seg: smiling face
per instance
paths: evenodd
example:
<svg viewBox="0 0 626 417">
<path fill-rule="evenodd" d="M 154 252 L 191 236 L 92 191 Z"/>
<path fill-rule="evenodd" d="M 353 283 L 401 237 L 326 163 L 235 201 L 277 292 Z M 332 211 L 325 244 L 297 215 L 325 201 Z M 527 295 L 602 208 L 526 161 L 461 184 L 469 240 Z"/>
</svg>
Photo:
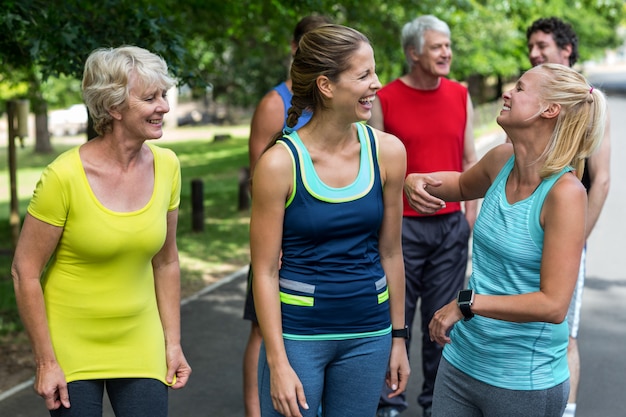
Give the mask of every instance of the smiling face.
<svg viewBox="0 0 626 417">
<path fill-rule="evenodd" d="M 130 88 L 126 108 L 118 113 L 121 117 L 119 119 L 123 127 L 130 135 L 144 139 L 159 139 L 162 135 L 163 117 L 170 109 L 166 94 L 166 90 L 156 86 L 144 87 L 141 83 L 137 83 L 133 76 L 129 82 Z"/>
<path fill-rule="evenodd" d="M 338 80 L 335 84 L 333 99 L 333 108 L 337 111 L 341 111 L 345 108 L 346 116 L 357 121 L 368 120 L 371 116 L 372 102 L 375 98 L 375 94 L 382 86 L 375 71 L 375 63 L 373 49 L 368 43 L 362 42 L 360 46 L 351 57 L 351 66 L 345 71 L 341 73 Z"/>
<path fill-rule="evenodd" d="M 432 30 L 427 30 L 424 34 L 424 44 L 421 51 L 412 50 L 414 65 L 419 66 L 422 72 L 439 77 L 444 77 L 449 75 L 452 58 L 451 42 L 449 36 L 443 33 Z"/>
<path fill-rule="evenodd" d="M 533 67 L 544 63 L 554 63 L 569 66 L 569 58 L 571 54 L 571 44 L 563 48 L 559 48 L 552 34 L 537 30 L 529 36 L 527 44 L 529 61 Z"/>
<path fill-rule="evenodd" d="M 542 74 L 540 69 L 531 69 L 520 78 L 512 89 L 503 94 L 503 107 L 497 119 L 497 123 L 505 129 L 528 126 L 540 115 L 544 108 L 541 98 L 541 77 L 545 75 Z"/>
</svg>

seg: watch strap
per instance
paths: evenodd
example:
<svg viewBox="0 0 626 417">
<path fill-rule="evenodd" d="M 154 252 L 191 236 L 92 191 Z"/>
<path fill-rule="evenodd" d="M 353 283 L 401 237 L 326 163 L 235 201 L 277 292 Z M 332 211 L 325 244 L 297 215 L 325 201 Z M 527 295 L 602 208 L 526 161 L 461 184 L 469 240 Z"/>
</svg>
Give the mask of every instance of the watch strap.
<svg viewBox="0 0 626 417">
<path fill-rule="evenodd" d="M 459 307 L 464 317 L 464 320 L 469 320 L 474 317 L 474 313 L 472 313 L 470 304 L 468 303 L 461 303 L 460 302 Z"/>
<path fill-rule="evenodd" d="M 401 338 L 408 339 L 409 337 L 409 330 L 408 326 L 404 325 L 406 326 L 402 329 L 392 329 L 391 334 L 393 338 Z"/>
</svg>

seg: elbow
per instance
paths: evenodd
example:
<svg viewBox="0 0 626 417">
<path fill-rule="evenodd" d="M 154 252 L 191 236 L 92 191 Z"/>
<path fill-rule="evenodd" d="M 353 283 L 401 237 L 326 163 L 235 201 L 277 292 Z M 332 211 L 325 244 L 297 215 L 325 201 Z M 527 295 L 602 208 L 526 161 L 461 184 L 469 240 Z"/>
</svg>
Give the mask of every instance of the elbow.
<svg viewBox="0 0 626 417">
<path fill-rule="evenodd" d="M 569 304 L 564 307 L 559 305 L 560 306 L 554 306 L 554 308 L 547 310 L 543 321 L 553 324 L 559 324 L 566 320 Z"/>
<path fill-rule="evenodd" d="M 610 177 L 608 176 L 606 176 L 602 182 L 600 186 L 601 186 L 604 193 L 604 195 L 608 195 L 608 194 L 610 187 Z"/>
<path fill-rule="evenodd" d="M 608 194 L 610 186 L 610 176 L 607 172 L 605 175 L 596 174 L 594 178 L 592 179 L 591 188 L 599 190 L 599 194 L 604 197 Z"/>
<path fill-rule="evenodd" d="M 16 289 L 21 281 L 20 276 L 21 278 L 21 275 L 19 271 L 19 267 L 17 266 L 15 262 L 13 262 L 11 266 L 11 267 L 10 271 L 14 286 Z"/>
<path fill-rule="evenodd" d="M 20 273 L 20 269 L 14 262 L 11 266 L 11 271 L 10 271 L 13 283 L 13 288 L 16 299 L 16 302 L 20 303 L 19 302 L 22 298 L 23 294 L 28 290 L 25 287 L 25 283 L 24 274 Z"/>
<path fill-rule="evenodd" d="M 550 317 L 546 322 L 553 324 L 559 324 L 565 321 L 567 315 L 566 313 L 564 314 L 556 314 Z"/>
</svg>

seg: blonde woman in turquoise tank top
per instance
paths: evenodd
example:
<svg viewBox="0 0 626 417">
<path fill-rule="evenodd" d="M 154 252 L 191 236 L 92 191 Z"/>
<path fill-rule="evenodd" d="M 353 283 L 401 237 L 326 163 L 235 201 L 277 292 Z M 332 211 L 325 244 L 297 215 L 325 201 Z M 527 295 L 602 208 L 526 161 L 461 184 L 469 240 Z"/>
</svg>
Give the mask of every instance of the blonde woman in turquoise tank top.
<svg viewBox="0 0 626 417">
<path fill-rule="evenodd" d="M 585 159 L 593 153 L 603 137 L 606 103 L 604 95 L 590 85 L 584 77 L 568 67 L 556 64 L 544 64 L 531 69 L 522 76 L 511 90 L 503 94 L 503 106 L 497 120 L 512 141 L 490 150 L 473 168 L 463 174 L 447 172 L 418 174 L 418 187 L 406 191 L 413 207 L 423 213 L 434 213 L 448 202 L 485 197 L 474 230 L 473 267 L 468 288 L 436 313 L 429 326 L 430 338 L 445 347 L 434 390 L 433 417 L 476 415 L 486 416 L 561 417 L 570 391 L 566 353 L 568 334 L 566 315 L 576 281 L 585 237 L 586 191 L 580 181 Z"/>
</svg>

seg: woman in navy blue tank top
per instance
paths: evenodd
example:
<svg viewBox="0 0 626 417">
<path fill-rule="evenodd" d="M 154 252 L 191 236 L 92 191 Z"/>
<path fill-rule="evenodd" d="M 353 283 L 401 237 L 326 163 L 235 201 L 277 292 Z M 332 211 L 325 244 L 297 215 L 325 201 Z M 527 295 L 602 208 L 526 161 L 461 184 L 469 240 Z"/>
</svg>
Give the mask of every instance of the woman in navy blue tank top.
<svg viewBox="0 0 626 417">
<path fill-rule="evenodd" d="M 254 173 L 251 224 L 251 249 L 254 297 L 263 343 L 259 360 L 259 393 L 262 416 L 314 416 L 321 402 L 325 417 L 370 416 L 375 415 L 381 387 L 386 380 L 394 396 L 404 391 L 410 373 L 405 345 L 404 275 L 401 245 L 402 189 L 406 166 L 405 148 L 396 137 L 373 129 L 363 123 L 371 117 L 371 103 L 381 86 L 376 74 L 373 50 L 367 38 L 356 30 L 338 25 L 327 25 L 306 33 L 301 40 L 291 68 L 293 97 L 286 128 L 260 158 Z M 291 130 L 304 110 L 314 111 L 311 121 L 298 130 Z"/>
</svg>

